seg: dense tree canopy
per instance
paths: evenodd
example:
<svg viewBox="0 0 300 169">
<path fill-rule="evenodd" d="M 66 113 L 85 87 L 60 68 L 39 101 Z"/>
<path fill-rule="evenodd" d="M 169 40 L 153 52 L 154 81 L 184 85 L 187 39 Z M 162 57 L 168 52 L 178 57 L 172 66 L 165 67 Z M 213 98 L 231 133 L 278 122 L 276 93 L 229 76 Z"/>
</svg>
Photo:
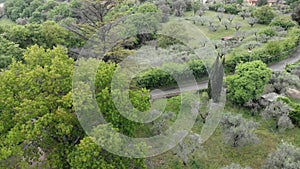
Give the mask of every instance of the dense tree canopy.
<svg viewBox="0 0 300 169">
<path fill-rule="evenodd" d="M 271 7 L 267 6 L 263 6 L 258 8 L 253 11 L 253 15 L 258 19 L 258 23 L 265 24 L 269 24 L 275 16 L 275 13 Z"/>
<path fill-rule="evenodd" d="M 230 100 L 238 104 L 243 104 L 252 99 L 254 99 L 258 97 L 263 93 L 264 87 L 268 82 L 271 76 L 271 71 L 265 64 L 260 61 L 251 61 L 253 62 L 243 63 L 245 64 L 240 64 L 236 67 L 235 74 L 231 76 L 227 77 L 226 82 L 227 80 L 228 97 Z"/>
<path fill-rule="evenodd" d="M 7 0 L 5 3 L 5 13 L 7 17 L 14 21 L 16 21 L 19 19 L 25 19 L 29 22 L 34 23 L 41 23 L 47 20 L 54 20 L 58 21 L 64 18 L 71 17 L 76 17 L 76 13 L 75 13 L 71 10 L 71 8 L 80 6 L 80 4 L 78 0 L 71 0 L 70 2 L 66 1 L 58 2 L 54 0 Z"/>
<path fill-rule="evenodd" d="M 22 53 L 23 51 L 20 47 L 19 49 L 19 45 L 12 42 L 8 40 L 2 36 L 0 34 L 0 69 L 3 68 L 7 67 L 12 61 L 13 58 L 18 61 L 21 60 L 23 54 Z"/>
<path fill-rule="evenodd" d="M 0 164 L 6 168 L 17 168 L 24 165 L 28 168 L 36 166 L 44 168 L 97 168 L 100 156 L 103 160 L 107 158 L 112 160 L 100 164 L 106 168 L 114 168 L 117 166 L 123 166 L 127 168 L 134 165 L 143 167 L 143 160 L 123 158 L 115 156 L 103 150 L 89 138 L 84 139 L 85 133 L 81 127 L 74 112 L 71 95 L 73 67 L 74 61 L 67 56 L 65 48 L 57 47 L 51 50 L 45 50 L 43 47 L 33 46 L 24 53 L 24 63 L 18 62 L 13 62 L 8 69 L 0 74 L 0 133 L 1 142 L 0 145 Z M 110 84 L 105 79 L 110 80 L 112 74 L 105 74 L 114 69 L 116 65 L 111 64 L 102 63 L 99 70 L 97 86 L 99 85 L 99 94 L 98 101 L 106 105 L 100 106 L 103 111 L 107 111 L 107 119 L 122 131 L 129 133 L 133 132 L 133 125 L 121 125 L 121 123 L 125 124 L 124 117 L 118 120 L 113 108 L 111 99 L 101 99 L 107 95 L 108 90 L 105 86 Z M 148 105 L 140 103 L 148 100 L 137 98 L 134 101 L 136 106 Z M 141 97 L 139 93 L 132 92 L 132 96 Z M 88 160 L 85 154 L 93 152 Z M 87 146 L 91 149 L 81 148 Z M 109 67 L 113 69 L 105 69 Z M 88 162 L 83 164 L 83 161 Z"/>
</svg>

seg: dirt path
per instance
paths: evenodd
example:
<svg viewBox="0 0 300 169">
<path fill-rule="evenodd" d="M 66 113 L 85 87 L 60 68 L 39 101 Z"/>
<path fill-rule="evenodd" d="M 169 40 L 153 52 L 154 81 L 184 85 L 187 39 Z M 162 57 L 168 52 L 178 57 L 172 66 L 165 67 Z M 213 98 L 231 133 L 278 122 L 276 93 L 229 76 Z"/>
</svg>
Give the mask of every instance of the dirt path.
<svg viewBox="0 0 300 169">
<path fill-rule="evenodd" d="M 152 91 L 150 92 L 152 100 L 153 99 L 157 99 L 166 97 L 167 98 L 179 95 L 181 92 L 188 91 L 195 91 L 203 89 L 206 89 L 208 85 L 208 81 L 207 80 L 205 81 L 199 82 L 197 86 L 191 85 L 187 85 L 183 87 L 180 88 L 182 89 L 176 88 L 162 90 L 158 90 Z M 296 51 L 288 58 L 272 65 L 268 66 L 270 68 L 274 71 L 280 71 L 284 70 L 284 69 L 287 64 L 291 64 L 297 62 L 299 59 L 300 61 L 300 45 L 299 45 Z"/>
</svg>

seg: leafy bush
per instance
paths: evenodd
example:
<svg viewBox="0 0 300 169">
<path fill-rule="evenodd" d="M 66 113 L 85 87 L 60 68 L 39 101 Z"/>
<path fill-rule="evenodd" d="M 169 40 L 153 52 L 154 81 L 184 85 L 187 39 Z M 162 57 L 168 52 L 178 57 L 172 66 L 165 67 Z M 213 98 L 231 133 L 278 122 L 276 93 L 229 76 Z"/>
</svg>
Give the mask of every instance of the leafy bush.
<svg viewBox="0 0 300 169">
<path fill-rule="evenodd" d="M 269 80 L 271 77 L 271 70 L 261 61 L 251 61 L 253 62 L 249 62 L 241 64 L 240 64 L 236 67 L 235 74 L 226 78 L 227 88 L 228 95 L 227 93 L 227 95 L 228 99 L 235 103 L 242 105 L 252 99 L 255 99 L 259 97 L 263 93 L 265 85 L 269 82 Z"/>
<path fill-rule="evenodd" d="M 228 55 L 228 59 L 226 60 L 225 67 L 225 72 L 230 73 L 230 72 L 234 72 L 235 68 L 238 64 L 248 62 L 250 59 L 250 53 L 245 51 L 241 51 L 243 52 L 234 52 Z"/>
<path fill-rule="evenodd" d="M 240 11 L 236 4 L 226 4 L 224 7 L 226 13 L 232 14 L 236 14 L 235 15 L 239 13 Z"/>
<path fill-rule="evenodd" d="M 163 64 L 162 69 L 156 68 L 151 69 L 144 72 L 138 76 L 136 77 L 135 82 L 137 86 L 146 88 L 151 89 L 162 87 L 167 87 L 176 84 L 176 82 L 175 78 L 180 79 L 180 78 L 184 78 L 186 79 L 189 74 L 187 69 L 186 68 L 183 64 L 173 63 Z M 191 61 L 187 62 L 189 68 L 192 72 L 196 80 L 198 80 L 209 75 L 208 74 L 205 66 L 201 60 L 189 60 Z M 168 72 L 162 70 L 167 70 L 172 73 L 169 74 Z"/>
<path fill-rule="evenodd" d="M 220 8 L 223 8 L 225 6 L 221 3 L 215 3 L 209 6 L 209 10 L 216 11 Z"/>
<path fill-rule="evenodd" d="M 292 101 L 287 97 L 280 97 L 279 100 L 281 100 L 285 103 L 289 105 L 293 110 L 289 113 L 289 118 L 292 120 L 293 124 L 294 124 L 299 127 L 300 125 L 300 104 L 295 103 Z"/>
<path fill-rule="evenodd" d="M 208 75 L 208 73 L 205 66 L 201 60 L 199 60 L 193 59 L 195 60 L 191 60 L 187 63 L 191 71 L 193 71 L 194 78 L 195 77 L 197 78 L 195 79 L 200 79 L 204 77 L 207 77 Z"/>
<path fill-rule="evenodd" d="M 241 114 L 237 115 L 225 114 L 222 121 L 221 122 L 222 130 L 224 138 L 225 143 L 235 147 L 241 146 L 249 144 L 257 143 L 259 142 L 259 138 L 253 133 L 253 131 L 258 125 L 258 123 L 251 121 L 247 121 L 243 118 Z"/>
<path fill-rule="evenodd" d="M 271 7 L 267 6 L 261 6 L 263 7 L 259 7 L 253 11 L 252 15 L 256 17 L 258 19 L 258 23 L 265 24 L 269 24 L 275 16 L 275 13 Z"/>
<path fill-rule="evenodd" d="M 284 16 L 280 15 L 280 16 L 274 18 L 270 24 L 270 26 L 279 26 L 285 29 L 285 30 L 289 30 L 288 29 L 297 25 L 297 23 L 291 20 L 292 19 L 288 16 Z"/>
<path fill-rule="evenodd" d="M 24 49 L 31 46 L 36 44 L 45 48 L 52 48 L 57 45 L 62 45 L 68 47 L 77 47 L 83 44 L 83 41 L 76 35 L 68 31 L 53 21 L 48 21 L 41 24 L 37 24 L 17 25 L 15 26 L 10 29 L 5 36 L 9 40 L 20 45 L 20 47 Z"/>
<path fill-rule="evenodd" d="M 271 37 L 276 36 L 274 35 L 278 35 L 277 34 L 274 28 L 270 27 L 266 27 L 268 28 L 263 29 L 257 33 L 260 35 L 264 34 L 265 35 L 270 38 Z"/>
</svg>

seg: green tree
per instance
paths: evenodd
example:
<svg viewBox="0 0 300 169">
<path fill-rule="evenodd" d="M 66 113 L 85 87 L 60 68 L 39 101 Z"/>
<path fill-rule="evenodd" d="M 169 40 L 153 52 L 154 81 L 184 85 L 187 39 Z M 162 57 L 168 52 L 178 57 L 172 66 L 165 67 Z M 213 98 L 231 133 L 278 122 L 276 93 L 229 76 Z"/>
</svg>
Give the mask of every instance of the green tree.
<svg viewBox="0 0 300 169">
<path fill-rule="evenodd" d="M 297 25 L 297 23 L 291 20 L 292 19 L 288 16 L 281 15 L 279 16 L 274 18 L 270 24 L 270 26 L 279 26 L 285 29 L 285 30 L 289 30 L 288 29 Z"/>
<path fill-rule="evenodd" d="M 282 142 L 278 147 L 276 151 L 269 155 L 263 167 L 261 168 L 266 169 L 272 168 L 277 169 L 289 169 L 287 168 L 295 169 L 299 169 L 300 167 L 300 149 L 288 143 Z"/>
<path fill-rule="evenodd" d="M 275 16 L 275 13 L 271 7 L 267 6 L 261 6 L 263 7 L 259 7 L 253 11 L 252 15 L 257 18 L 258 23 L 265 24 L 269 24 Z"/>
<path fill-rule="evenodd" d="M 6 39 L 2 36 L 0 34 L 0 69 L 3 68 L 7 67 L 12 61 L 13 58 L 18 61 L 20 61 L 22 59 L 23 51 L 20 47 L 19 49 L 19 45 L 12 42 Z"/>
<path fill-rule="evenodd" d="M 20 45 L 21 48 L 25 49 L 33 45 L 37 45 L 41 46 L 45 48 L 53 48 L 54 46 L 61 45 L 68 47 L 78 47 L 82 45 L 83 44 L 83 40 L 73 33 L 70 32 L 65 29 L 54 22 L 52 21 L 47 21 L 41 24 L 37 24 L 33 23 L 25 25 L 18 25 L 14 26 L 9 30 L 7 31 L 6 35 L 7 39 L 15 43 Z"/>
<path fill-rule="evenodd" d="M 238 65 L 235 70 L 235 74 L 231 76 L 227 77 L 226 81 L 227 83 L 228 95 L 227 95 L 229 99 L 235 103 L 242 105 L 243 104 L 252 99 L 258 98 L 263 92 L 264 88 L 264 86 L 268 83 L 270 78 L 271 78 L 271 71 L 263 62 L 259 61 L 253 61 L 248 63 L 240 64 Z"/>
<path fill-rule="evenodd" d="M 68 167 L 68 163 L 64 160 L 73 145 L 83 137 L 84 133 L 79 124 L 72 108 L 71 90 L 73 66 L 74 62 L 68 57 L 64 48 L 60 47 L 50 50 L 46 50 L 37 46 L 33 46 L 26 51 L 24 55 L 24 63 L 18 62 L 13 62 L 7 71 L 1 72 L 0 93 L 0 107 L 1 111 L 0 118 L 1 141 L 0 146 L 0 161 L 7 161 L 10 157 L 16 162 L 12 165 L 17 168 L 24 162 L 28 164 L 32 161 L 44 168 L 63 168 Z M 47 156 L 47 160 L 41 158 Z M 11 167 L 10 163 L 7 167 Z"/>
<path fill-rule="evenodd" d="M 243 119 L 242 115 L 238 115 L 234 116 L 235 115 L 226 114 L 221 122 L 223 135 L 225 143 L 230 145 L 234 147 L 241 146 L 248 144 L 250 144 L 257 143 L 259 140 L 257 136 L 253 133 L 253 130 L 259 125 L 255 122 L 251 121 L 247 121 Z"/>
</svg>

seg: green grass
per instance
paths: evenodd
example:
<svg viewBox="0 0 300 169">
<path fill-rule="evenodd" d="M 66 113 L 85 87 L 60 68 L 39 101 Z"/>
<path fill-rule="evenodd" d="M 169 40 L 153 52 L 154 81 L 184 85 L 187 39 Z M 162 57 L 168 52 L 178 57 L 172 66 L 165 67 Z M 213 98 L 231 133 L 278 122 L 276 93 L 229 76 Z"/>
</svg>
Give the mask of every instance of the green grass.
<svg viewBox="0 0 300 169">
<path fill-rule="evenodd" d="M 222 24 L 220 27 L 216 32 L 213 32 L 209 30 L 208 26 L 202 26 L 199 24 L 197 24 L 201 30 L 206 36 L 212 40 L 220 40 L 222 37 L 227 36 L 233 36 L 235 32 L 235 29 L 232 27 L 227 30 L 225 30 L 225 28 Z M 260 29 L 268 27 L 266 25 L 256 24 L 252 27 L 248 24 L 247 19 L 243 20 L 240 16 L 236 15 L 235 16 L 232 23 L 234 24 L 234 23 L 238 22 L 242 24 L 242 26 L 240 30 L 247 31 L 255 29 Z M 214 23 L 220 23 L 216 17 L 217 12 L 210 11 L 206 11 L 203 16 L 214 20 Z M 225 13 L 223 19 L 226 20 L 227 13 L 226 15 Z M 247 38 L 251 38 L 251 36 L 250 36 Z"/>
<path fill-rule="evenodd" d="M 152 158 L 154 168 L 161 169 L 171 169 L 175 168 L 198 169 L 202 168 L 207 169 L 217 169 L 232 163 L 238 163 L 244 166 L 248 166 L 254 169 L 259 169 L 264 163 L 269 154 L 275 151 L 281 140 L 292 143 L 294 145 L 300 147 L 300 128 L 296 128 L 284 131 L 279 131 L 275 129 L 275 120 L 264 120 L 258 113 L 252 114 L 248 109 L 234 105 L 227 101 L 224 113 L 242 114 L 245 119 L 255 121 L 259 123 L 259 127 L 255 131 L 260 140 L 261 141 L 257 144 L 234 148 L 223 143 L 223 138 L 220 127 L 213 134 L 200 148 L 196 149 L 194 153 L 189 156 L 189 162 L 187 166 L 184 166 L 182 160 L 180 159 L 170 151 Z M 173 102 L 166 107 L 174 112 L 180 101 L 180 97 L 174 97 L 168 100 Z M 201 121 L 197 121 L 192 130 L 196 133 L 200 133 L 203 125 Z"/>
</svg>

